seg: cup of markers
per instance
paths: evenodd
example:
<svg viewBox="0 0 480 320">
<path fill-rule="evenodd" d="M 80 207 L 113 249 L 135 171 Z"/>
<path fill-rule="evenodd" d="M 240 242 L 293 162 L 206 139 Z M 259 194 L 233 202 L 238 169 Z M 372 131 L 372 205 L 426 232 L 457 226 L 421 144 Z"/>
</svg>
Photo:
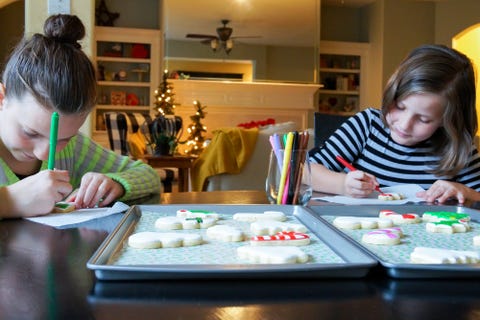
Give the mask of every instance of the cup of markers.
<svg viewBox="0 0 480 320">
<path fill-rule="evenodd" d="M 280 139 L 280 144 L 271 140 L 272 144 L 272 150 L 270 154 L 269 165 L 266 181 L 266 189 L 267 197 L 272 204 L 281 204 L 306 205 L 310 200 L 312 195 L 311 178 L 311 172 L 307 149 L 308 135 L 303 136 L 304 133 L 299 133 L 294 132 L 291 138 Z M 271 139 L 278 139 L 276 136 Z"/>
</svg>

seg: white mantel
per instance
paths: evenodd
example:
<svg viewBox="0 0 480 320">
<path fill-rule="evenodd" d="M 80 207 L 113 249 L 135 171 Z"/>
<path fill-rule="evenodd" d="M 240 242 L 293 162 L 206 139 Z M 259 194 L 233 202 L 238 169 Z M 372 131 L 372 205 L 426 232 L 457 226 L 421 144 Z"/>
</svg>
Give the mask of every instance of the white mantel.
<svg viewBox="0 0 480 320">
<path fill-rule="evenodd" d="M 236 126 L 240 123 L 263 120 L 270 118 L 275 119 L 276 123 L 287 121 L 293 121 L 297 123 L 299 129 L 309 128 L 309 117 L 315 109 L 315 97 L 320 85 L 312 84 L 282 83 L 252 82 L 218 81 L 194 80 L 170 80 L 175 94 L 175 101 L 181 104 L 176 109 L 176 114 L 184 118 L 184 129 L 191 122 L 189 117 L 196 112 L 192 102 L 196 100 L 206 107 L 207 116 L 202 121 L 207 127 L 209 135 L 216 128 L 231 126 Z"/>
</svg>

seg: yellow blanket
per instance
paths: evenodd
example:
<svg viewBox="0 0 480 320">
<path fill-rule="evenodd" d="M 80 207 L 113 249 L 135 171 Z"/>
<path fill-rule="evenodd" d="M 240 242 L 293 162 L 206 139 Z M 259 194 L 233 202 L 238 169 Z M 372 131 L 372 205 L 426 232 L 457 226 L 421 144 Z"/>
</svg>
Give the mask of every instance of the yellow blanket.
<svg viewBox="0 0 480 320">
<path fill-rule="evenodd" d="M 241 172 L 244 166 L 250 158 L 254 150 L 258 134 L 258 128 L 246 129 L 235 127 L 218 129 L 214 131 L 212 140 L 195 162 L 192 169 L 192 191 L 202 191 L 206 179 L 211 176 L 223 173 L 228 173 L 237 174 Z"/>
</svg>

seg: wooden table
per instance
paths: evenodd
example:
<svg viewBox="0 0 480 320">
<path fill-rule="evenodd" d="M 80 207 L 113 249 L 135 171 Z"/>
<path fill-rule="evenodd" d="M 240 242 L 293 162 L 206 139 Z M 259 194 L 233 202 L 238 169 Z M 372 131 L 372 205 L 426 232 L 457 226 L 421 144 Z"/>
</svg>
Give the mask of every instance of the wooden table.
<svg viewBox="0 0 480 320">
<path fill-rule="evenodd" d="M 198 157 L 184 156 L 180 155 L 168 156 L 163 156 L 147 155 L 143 158 L 148 164 L 155 168 L 178 168 L 178 192 L 184 192 L 189 191 L 190 177 L 190 170 L 193 166 L 194 161 Z"/>
<path fill-rule="evenodd" d="M 379 270 L 374 270 L 366 278 L 358 279 L 229 279 L 130 281 L 98 281 L 86 266 L 87 262 L 115 225 L 107 227 L 108 218 L 98 219 L 101 228 L 97 229 L 82 227 L 62 230 L 20 219 L 5 219 L 0 221 L 0 319 L 9 319 L 187 319 L 191 320 L 204 319 L 290 319 L 294 320 L 325 319 L 329 320 L 372 319 L 424 320 L 428 319 L 471 320 L 480 318 L 480 279 L 433 279 L 429 280 L 407 279 L 390 279 Z M 174 193 L 157 197 L 156 203 L 170 204 L 189 203 L 266 203 L 264 192 L 256 191 Z M 116 219 L 123 218 L 121 213 Z"/>
</svg>

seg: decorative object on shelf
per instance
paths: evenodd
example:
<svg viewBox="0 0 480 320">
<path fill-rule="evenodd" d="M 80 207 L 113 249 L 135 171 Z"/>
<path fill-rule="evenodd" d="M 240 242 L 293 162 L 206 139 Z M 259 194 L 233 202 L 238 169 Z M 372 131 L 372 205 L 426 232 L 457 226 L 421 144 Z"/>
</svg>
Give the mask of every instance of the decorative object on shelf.
<svg viewBox="0 0 480 320">
<path fill-rule="evenodd" d="M 203 135 L 207 131 L 207 127 L 201 123 L 201 119 L 205 119 L 206 113 L 204 110 L 207 106 L 202 106 L 199 101 L 194 101 L 194 106 L 196 109 L 195 115 L 190 116 L 192 123 L 188 126 L 187 131 L 189 135 L 186 141 L 187 148 L 184 152 L 185 154 L 198 156 L 203 150 L 206 146 L 206 141 Z"/>
<path fill-rule="evenodd" d="M 109 12 L 104 0 L 101 0 L 100 4 L 99 5 L 97 9 L 96 7 L 95 13 L 96 25 L 99 26 L 113 26 L 116 19 L 119 18 L 120 14 L 119 13 L 115 13 Z"/>
<path fill-rule="evenodd" d="M 125 105 L 126 103 L 126 93 L 123 91 L 112 91 L 111 94 L 111 104 L 114 105 Z"/>
<path fill-rule="evenodd" d="M 123 45 L 120 43 L 114 43 L 109 49 L 104 52 L 103 51 L 103 56 L 108 57 L 123 57 Z"/>
<path fill-rule="evenodd" d="M 128 93 L 126 96 L 126 104 L 130 106 L 135 106 L 139 105 L 140 101 L 137 95 L 133 93 Z"/>
<path fill-rule="evenodd" d="M 154 100 L 155 108 L 156 113 L 157 111 L 157 116 L 162 115 L 174 115 L 176 106 L 174 98 L 175 95 L 173 91 L 173 86 L 168 80 L 168 70 L 165 70 L 164 72 L 162 81 L 158 88 L 155 91 L 155 102 Z"/>
<path fill-rule="evenodd" d="M 144 44 L 133 44 L 132 46 L 132 50 L 131 54 L 133 58 L 142 59 L 148 59 L 150 55 L 148 46 Z"/>
</svg>

